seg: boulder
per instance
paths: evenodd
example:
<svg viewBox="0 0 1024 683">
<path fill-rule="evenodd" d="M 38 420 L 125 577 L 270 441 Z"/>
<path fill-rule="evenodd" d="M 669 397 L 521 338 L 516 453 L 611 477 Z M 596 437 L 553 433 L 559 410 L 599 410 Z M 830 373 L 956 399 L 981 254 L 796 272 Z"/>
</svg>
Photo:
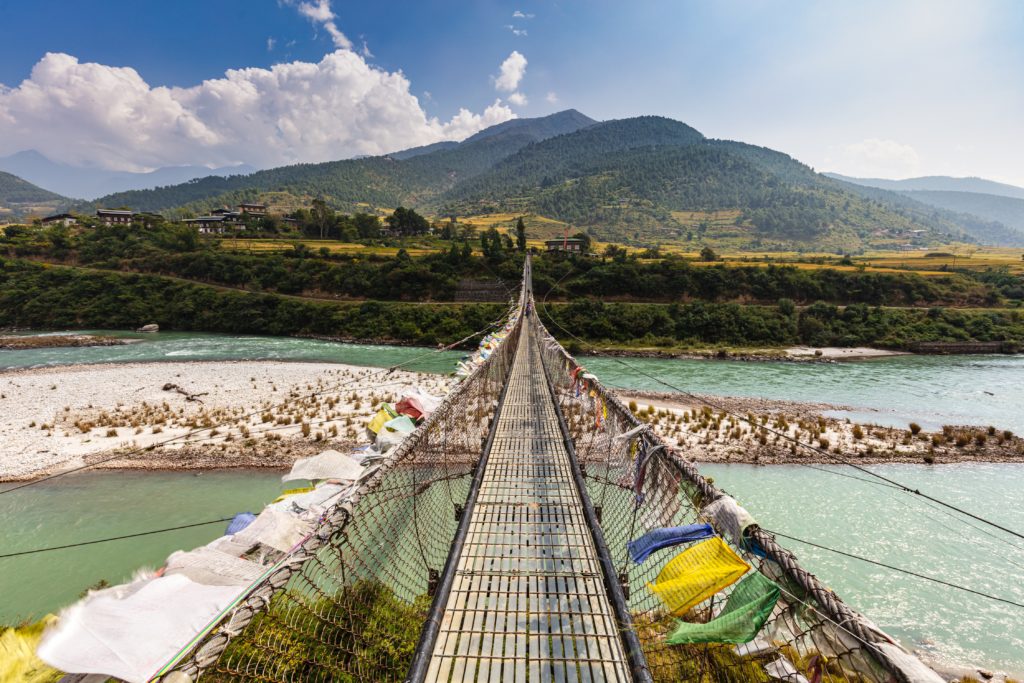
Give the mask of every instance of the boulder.
<svg viewBox="0 0 1024 683">
<path fill-rule="evenodd" d="M 136 330 L 138 332 L 159 332 L 159 325 L 154 323 L 150 323 L 141 327 Z"/>
</svg>

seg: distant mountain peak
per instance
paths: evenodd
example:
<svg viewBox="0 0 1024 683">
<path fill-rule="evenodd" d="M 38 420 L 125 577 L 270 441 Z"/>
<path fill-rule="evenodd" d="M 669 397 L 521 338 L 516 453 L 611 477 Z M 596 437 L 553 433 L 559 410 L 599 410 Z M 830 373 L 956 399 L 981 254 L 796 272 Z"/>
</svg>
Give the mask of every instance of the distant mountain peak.
<svg viewBox="0 0 1024 683">
<path fill-rule="evenodd" d="M 6 157 L 0 157 L 0 171 L 8 172 L 46 189 L 68 197 L 93 198 L 121 191 L 149 189 L 161 186 L 173 185 L 208 176 L 226 176 L 252 173 L 256 168 L 245 164 L 213 169 L 202 166 L 172 166 L 159 168 L 150 172 L 135 172 L 106 170 L 101 168 L 71 165 L 53 160 L 34 149 L 21 151 Z"/>
<path fill-rule="evenodd" d="M 528 118 L 515 118 L 489 127 L 467 138 L 461 142 L 444 141 L 399 151 L 386 155 L 392 159 L 403 160 L 440 151 L 454 149 L 492 138 L 508 135 L 520 135 L 528 141 L 538 142 L 555 136 L 573 132 L 598 123 L 574 109 L 569 109 L 545 116 Z"/>
</svg>

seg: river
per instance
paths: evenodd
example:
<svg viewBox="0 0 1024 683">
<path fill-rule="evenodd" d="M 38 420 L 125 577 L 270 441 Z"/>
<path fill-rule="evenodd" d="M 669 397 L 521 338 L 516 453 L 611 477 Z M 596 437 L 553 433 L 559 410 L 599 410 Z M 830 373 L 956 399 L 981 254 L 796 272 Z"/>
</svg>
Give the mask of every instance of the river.
<svg viewBox="0 0 1024 683">
<path fill-rule="evenodd" d="M 72 364 L 241 360 L 277 360 L 342 363 L 361 366 L 391 366 L 404 363 L 403 369 L 425 372 L 451 372 L 463 354 L 457 351 L 441 351 L 420 347 L 351 344 L 291 337 L 276 337 L 185 332 L 138 333 L 126 331 L 80 330 L 75 334 L 95 334 L 131 340 L 130 344 L 111 346 L 38 348 L 0 351 L 0 370 L 58 366 Z"/>
<path fill-rule="evenodd" d="M 705 465 L 700 468 L 747 506 L 764 527 L 1024 603 L 1024 542 L 984 528 L 972 528 L 907 494 L 800 466 Z M 635 359 L 586 358 L 587 367 L 612 386 L 666 391 L 662 384 L 632 372 L 630 366 L 694 392 L 843 404 L 875 422 L 968 423 L 1024 431 L 1024 358 L 997 356 L 898 357 L 843 364 Z M 243 510 L 257 510 L 280 491 L 279 474 L 264 472 L 215 471 L 201 474 L 178 472 L 85 472 L 0 496 L 0 548 L 6 553 L 222 518 Z M 784 541 L 814 573 L 844 598 L 906 644 L 948 661 L 974 663 L 1024 674 L 1024 634 L 1022 610 L 793 542 Z M 314 360 L 385 366 L 416 359 L 413 370 L 450 371 L 460 353 L 427 354 L 430 349 L 340 344 L 310 340 L 179 333 L 135 335 L 143 340 L 127 346 L 0 351 L 0 368 L 22 368 L 65 364 L 234 359 Z M 74 600 L 80 592 L 100 579 L 122 582 L 138 567 L 158 565 L 172 550 L 197 546 L 224 532 L 222 523 L 163 534 L 0 560 L 0 623 L 40 616 Z M 939 466 L 891 465 L 872 469 L 1017 529 L 1024 519 L 1024 465 L 962 464 Z"/>
<path fill-rule="evenodd" d="M 589 369 L 611 387 L 671 392 L 670 385 L 695 393 L 831 403 L 853 408 L 831 413 L 861 421 L 905 428 L 911 420 L 932 431 L 946 424 L 989 426 L 1024 433 L 1024 355 L 932 356 L 905 355 L 835 363 L 666 359 L 594 357 L 583 359 Z"/>
</svg>

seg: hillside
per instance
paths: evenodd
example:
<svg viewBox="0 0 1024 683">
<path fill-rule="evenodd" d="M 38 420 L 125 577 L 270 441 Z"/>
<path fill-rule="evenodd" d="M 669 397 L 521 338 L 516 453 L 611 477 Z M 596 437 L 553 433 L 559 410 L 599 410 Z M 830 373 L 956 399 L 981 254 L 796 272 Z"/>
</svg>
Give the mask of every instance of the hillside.
<svg viewBox="0 0 1024 683">
<path fill-rule="evenodd" d="M 897 180 L 874 178 L 856 178 L 833 173 L 825 173 L 824 175 L 851 183 L 895 191 L 907 192 L 911 191 L 966 192 L 987 194 L 1024 199 L 1024 188 L 975 177 L 960 178 L 947 176 L 929 176 Z"/>
<path fill-rule="evenodd" d="M 707 243 L 729 248 L 849 251 L 908 244 L 919 246 L 964 239 L 1011 245 L 1018 235 L 999 224 L 927 206 L 900 194 L 830 179 L 781 152 L 727 140 L 710 140 L 688 125 L 662 117 L 648 116 L 598 123 L 573 110 L 535 119 L 517 119 L 489 128 L 460 143 L 440 143 L 384 156 L 277 168 L 229 178 L 210 177 L 154 190 L 118 193 L 81 206 L 85 211 L 98 206 L 123 206 L 178 215 L 254 198 L 275 198 L 276 206 L 300 205 L 320 196 L 336 209 L 347 212 L 412 205 L 433 215 L 534 214 L 585 229 L 601 239 L 646 244 L 666 242 Z"/>
<path fill-rule="evenodd" d="M 19 218 L 29 214 L 41 214 L 50 213 L 59 206 L 70 202 L 65 197 L 41 188 L 23 179 L 9 173 L 0 171 L 0 220 L 7 219 Z"/>
<path fill-rule="evenodd" d="M 903 194 L 915 200 L 952 211 L 971 214 L 993 221 L 999 222 L 1010 228 L 1019 232 L 1022 240 L 1024 240 L 1024 199 L 975 192 L 929 191 L 905 191 Z"/>
<path fill-rule="evenodd" d="M 733 141 L 709 140 L 688 125 L 660 117 L 641 117 L 600 124 L 525 147 L 488 170 L 448 191 L 440 200 L 440 213 L 469 214 L 488 211 L 536 213 L 587 228 L 600 239 L 652 243 L 676 240 L 709 239 L 732 246 L 780 248 L 809 243 L 824 249 L 857 249 L 870 239 L 914 240 L 914 230 L 923 230 L 934 239 L 956 239 L 965 228 L 950 216 L 913 215 L 899 206 L 899 195 L 877 197 L 868 201 L 780 152 Z M 724 210 L 733 212 L 732 224 L 713 225 Z"/>
<path fill-rule="evenodd" d="M 297 195 L 328 198 L 338 208 L 351 210 L 366 206 L 392 207 L 403 203 L 419 205 L 463 179 L 477 174 L 526 145 L 595 123 L 572 109 L 546 117 L 534 119 L 516 119 L 487 129 L 458 144 L 439 143 L 389 155 L 314 164 L 300 164 L 261 171 L 246 176 L 208 177 L 149 191 L 123 192 L 105 196 L 82 206 L 89 209 L 99 206 L 130 206 L 137 209 L 162 212 L 181 207 L 197 211 L 254 197 L 260 192 L 285 190 Z"/>
<path fill-rule="evenodd" d="M 894 192 L 870 186 L 835 180 L 835 182 L 852 192 L 868 199 L 885 201 L 922 221 L 941 220 L 954 223 L 976 240 L 983 244 L 1003 246 L 1024 246 L 1024 228 L 1016 227 L 1023 223 L 1017 211 L 1024 201 L 1000 196 L 964 192 L 926 191 L 906 191 Z"/>
</svg>

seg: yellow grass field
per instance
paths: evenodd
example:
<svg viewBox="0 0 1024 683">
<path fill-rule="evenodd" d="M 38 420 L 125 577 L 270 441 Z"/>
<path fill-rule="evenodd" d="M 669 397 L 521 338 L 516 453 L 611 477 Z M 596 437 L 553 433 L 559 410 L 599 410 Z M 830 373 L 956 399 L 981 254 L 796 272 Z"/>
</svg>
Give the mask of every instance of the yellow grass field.
<svg viewBox="0 0 1024 683">
<path fill-rule="evenodd" d="M 325 246 L 332 253 L 348 253 L 360 255 L 379 255 L 394 256 L 399 252 L 399 247 L 372 246 L 329 240 L 291 240 L 259 239 L 238 239 L 226 238 L 221 241 L 222 248 L 229 250 L 256 253 L 266 253 L 283 252 L 292 250 L 296 244 L 303 244 L 315 253 Z M 429 248 L 405 247 L 406 252 L 411 256 L 420 256 L 440 251 L 440 249 Z"/>
<path fill-rule="evenodd" d="M 1000 247 L 981 247 L 957 245 L 953 247 L 932 249 L 925 252 L 869 252 L 862 257 L 856 257 L 856 261 L 863 261 L 873 266 L 888 268 L 905 268 L 915 270 L 935 269 L 944 266 L 951 268 L 963 268 L 975 270 L 1006 267 L 1011 273 L 1024 274 L 1024 249 Z M 944 257 L 937 254 L 948 254 Z"/>
</svg>

